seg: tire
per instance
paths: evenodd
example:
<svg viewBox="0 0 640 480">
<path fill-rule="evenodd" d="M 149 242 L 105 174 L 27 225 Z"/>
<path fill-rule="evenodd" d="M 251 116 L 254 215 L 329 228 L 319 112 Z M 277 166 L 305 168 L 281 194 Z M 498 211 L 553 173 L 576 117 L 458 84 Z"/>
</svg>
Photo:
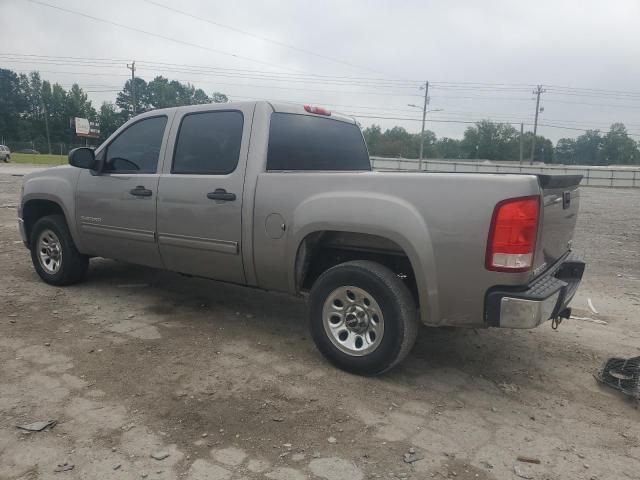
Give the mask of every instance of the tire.
<svg viewBox="0 0 640 480">
<path fill-rule="evenodd" d="M 379 375 L 391 369 L 406 357 L 415 343 L 418 330 L 417 308 L 410 292 L 406 285 L 387 267 L 371 261 L 351 261 L 333 267 L 324 272 L 313 285 L 310 296 L 310 331 L 317 348 L 332 363 L 339 368 L 352 373 L 367 376 Z"/>
<path fill-rule="evenodd" d="M 30 239 L 30 246 L 32 262 L 37 273 L 46 283 L 58 286 L 65 286 L 79 282 L 85 277 L 89 263 L 89 258 L 78 251 L 74 243 L 63 215 L 51 215 L 39 219 L 32 228 Z"/>
</svg>

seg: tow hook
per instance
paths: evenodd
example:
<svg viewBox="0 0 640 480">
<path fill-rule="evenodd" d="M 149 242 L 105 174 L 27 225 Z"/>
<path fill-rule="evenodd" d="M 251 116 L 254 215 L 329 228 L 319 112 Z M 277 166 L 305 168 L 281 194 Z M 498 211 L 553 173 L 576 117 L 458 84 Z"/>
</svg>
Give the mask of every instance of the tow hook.
<svg viewBox="0 0 640 480">
<path fill-rule="evenodd" d="M 565 318 L 567 319 L 571 317 L 571 308 L 567 307 L 566 307 L 558 313 L 558 316 L 553 319 L 552 318 L 552 323 L 551 325 L 553 330 L 557 330 L 559 326 Z"/>
</svg>

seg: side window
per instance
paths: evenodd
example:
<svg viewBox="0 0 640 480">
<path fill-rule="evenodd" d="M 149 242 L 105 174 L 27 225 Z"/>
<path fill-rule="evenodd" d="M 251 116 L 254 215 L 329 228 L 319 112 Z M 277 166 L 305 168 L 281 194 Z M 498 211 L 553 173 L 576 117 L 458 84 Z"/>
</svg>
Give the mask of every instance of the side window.
<svg viewBox="0 0 640 480">
<path fill-rule="evenodd" d="M 187 114 L 182 120 L 178 134 L 171 173 L 178 174 L 204 174 L 221 175 L 233 172 L 238 164 L 243 130 L 243 114 L 238 111 L 216 111 L 210 112 Z"/>
<path fill-rule="evenodd" d="M 106 153 L 105 171 L 115 173 L 156 173 L 157 166 L 161 144 L 167 120 L 166 116 L 160 116 L 141 120 L 133 124 L 125 130 L 107 146 Z"/>
</svg>

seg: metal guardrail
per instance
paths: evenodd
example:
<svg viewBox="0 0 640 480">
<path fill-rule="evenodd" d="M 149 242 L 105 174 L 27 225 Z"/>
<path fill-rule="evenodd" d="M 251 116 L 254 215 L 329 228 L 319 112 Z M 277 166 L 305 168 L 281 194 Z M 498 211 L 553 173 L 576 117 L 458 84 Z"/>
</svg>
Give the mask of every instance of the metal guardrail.
<svg viewBox="0 0 640 480">
<path fill-rule="evenodd" d="M 475 162 L 469 162 L 454 160 L 422 160 L 422 170 L 429 172 L 493 173 L 519 173 L 542 174 L 567 174 L 582 175 L 583 179 L 580 185 L 616 188 L 640 188 L 640 167 L 614 167 L 598 166 L 525 164 L 513 163 L 491 163 L 483 161 Z M 372 167 L 377 170 L 394 171 L 418 171 L 419 165 L 418 159 L 371 157 Z"/>
</svg>

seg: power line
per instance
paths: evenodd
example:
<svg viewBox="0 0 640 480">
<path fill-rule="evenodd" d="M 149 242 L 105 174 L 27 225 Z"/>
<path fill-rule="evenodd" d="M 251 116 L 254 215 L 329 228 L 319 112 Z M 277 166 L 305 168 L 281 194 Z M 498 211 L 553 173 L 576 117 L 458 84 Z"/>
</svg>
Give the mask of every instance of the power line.
<svg viewBox="0 0 640 480">
<path fill-rule="evenodd" d="M 193 43 L 144 30 L 90 15 L 73 10 L 53 5 L 37 0 L 26 0 L 26 1 L 43 6 L 86 18 L 99 22 L 112 25 L 121 28 L 170 41 L 180 44 L 206 50 L 223 55 L 230 56 L 235 58 L 253 62 L 265 65 L 272 66 L 272 62 L 266 62 L 236 54 L 227 52 L 210 47 Z M 286 70 L 295 71 L 293 69 L 281 67 L 275 67 Z"/>
<path fill-rule="evenodd" d="M 180 64 L 147 60 L 137 60 L 142 64 L 168 66 L 190 69 L 232 72 L 252 74 L 267 74 L 285 77 L 318 78 L 340 80 L 363 80 L 388 83 L 396 83 L 417 86 L 421 85 L 423 81 L 417 81 L 387 78 L 355 77 L 351 76 L 322 75 L 317 73 L 275 72 L 271 71 L 263 71 L 232 68 L 213 67 L 200 65 Z M 120 59 L 62 56 L 53 56 L 29 54 L 0 53 L 0 57 L 43 58 L 52 60 L 63 60 L 68 59 L 80 63 L 84 61 L 122 64 L 129 61 L 129 59 Z"/>
<path fill-rule="evenodd" d="M 224 83 L 216 82 L 216 85 L 221 86 L 228 86 L 244 88 L 268 88 L 266 89 L 309 91 L 309 92 L 340 93 L 354 95 L 390 96 L 395 97 L 422 97 L 422 95 L 396 92 L 363 91 L 353 90 L 318 89 L 302 88 L 283 86 L 258 84 L 250 83 L 246 84 L 230 83 Z M 39 72 L 48 73 L 58 73 L 84 75 L 102 75 L 91 72 L 48 71 L 41 71 Z M 191 82 L 191 80 L 175 79 L 175 80 L 183 82 Z M 124 76 L 129 77 L 129 75 L 113 74 L 119 76 Z M 135 70 L 144 70 L 137 66 Z"/>
<path fill-rule="evenodd" d="M 274 72 L 239 69 L 234 69 L 196 65 L 178 64 L 165 62 L 147 61 L 139 60 L 139 64 L 171 66 L 185 69 L 185 73 L 189 73 L 193 69 L 242 73 L 251 74 L 268 74 L 286 78 L 291 77 L 354 80 L 363 80 L 371 82 L 377 82 L 398 83 L 407 86 L 418 86 L 422 84 L 421 80 L 378 79 L 366 77 L 333 76 L 327 75 L 281 72 Z M 440 81 L 442 82 L 430 82 L 431 88 L 447 90 L 465 90 L 482 92 L 487 91 L 528 91 L 528 87 L 536 85 L 521 83 L 496 83 Z M 640 91 L 607 90 L 590 88 L 546 85 L 549 94 L 579 94 L 579 96 L 590 96 L 598 99 L 604 95 L 608 97 L 624 96 L 631 97 L 640 97 Z M 27 57 L 51 59 L 63 59 L 107 63 L 112 63 L 114 67 L 126 63 L 129 59 L 98 58 L 88 57 L 54 56 L 32 54 L 0 53 L 0 57 Z M 594 104 L 583 102 L 563 102 L 554 99 L 554 102 L 600 106 L 624 107 L 626 105 Z M 477 98 L 475 97 L 458 97 L 462 98 Z"/>
<path fill-rule="evenodd" d="M 241 29 L 227 25 L 177 9 L 153 0 L 141 0 L 153 5 L 184 16 L 222 28 L 226 29 L 264 41 L 268 42 L 306 54 L 314 56 L 322 59 L 375 73 L 384 74 L 363 66 L 337 59 L 308 50 L 265 37 L 251 33 Z"/>
<path fill-rule="evenodd" d="M 165 71 L 173 70 L 188 73 L 234 73 L 283 80 L 321 79 L 331 81 L 343 80 L 352 84 L 354 80 L 361 80 L 368 83 L 384 84 L 390 86 L 402 86 L 402 88 L 412 88 L 420 86 L 423 82 L 394 79 L 384 79 L 365 77 L 333 76 L 329 75 L 263 71 L 242 69 L 234 69 L 142 60 L 138 60 L 139 64 L 149 66 L 176 67 Z M 95 66 L 103 68 L 113 68 L 128 62 L 128 59 L 59 56 L 53 56 L 30 54 L 0 53 L 0 57 L 9 57 L 8 62 L 29 63 L 24 59 L 31 58 L 48 59 L 39 63 L 67 65 L 90 66 Z M 495 92 L 520 92 L 529 91 L 526 84 L 491 83 L 471 82 L 430 82 L 431 88 L 448 91 Z M 603 97 L 624 97 L 619 99 L 640 99 L 640 92 L 556 86 L 547 86 L 548 94 L 583 96 L 598 98 Z M 458 98 L 476 98 L 476 96 L 461 96 Z M 496 98 L 483 96 L 482 98 Z"/>
<path fill-rule="evenodd" d="M 411 84 L 394 80 L 363 79 L 359 80 L 347 77 L 337 77 L 310 75 L 298 75 L 246 70 L 211 68 L 205 67 L 181 66 L 173 64 L 163 64 L 154 62 L 138 61 L 139 65 L 151 70 L 155 69 L 164 71 L 202 75 L 241 78 L 255 78 L 278 81 L 316 83 L 343 85 L 375 86 L 381 88 L 394 88 L 411 89 L 416 88 L 419 84 Z M 102 63 L 95 61 L 66 61 L 59 59 L 38 60 L 37 64 L 71 66 L 86 66 L 96 68 L 117 68 L 126 62 L 114 62 Z M 37 63 L 27 59 L 20 59 L 10 58 L 4 62 L 11 63 Z"/>
</svg>

